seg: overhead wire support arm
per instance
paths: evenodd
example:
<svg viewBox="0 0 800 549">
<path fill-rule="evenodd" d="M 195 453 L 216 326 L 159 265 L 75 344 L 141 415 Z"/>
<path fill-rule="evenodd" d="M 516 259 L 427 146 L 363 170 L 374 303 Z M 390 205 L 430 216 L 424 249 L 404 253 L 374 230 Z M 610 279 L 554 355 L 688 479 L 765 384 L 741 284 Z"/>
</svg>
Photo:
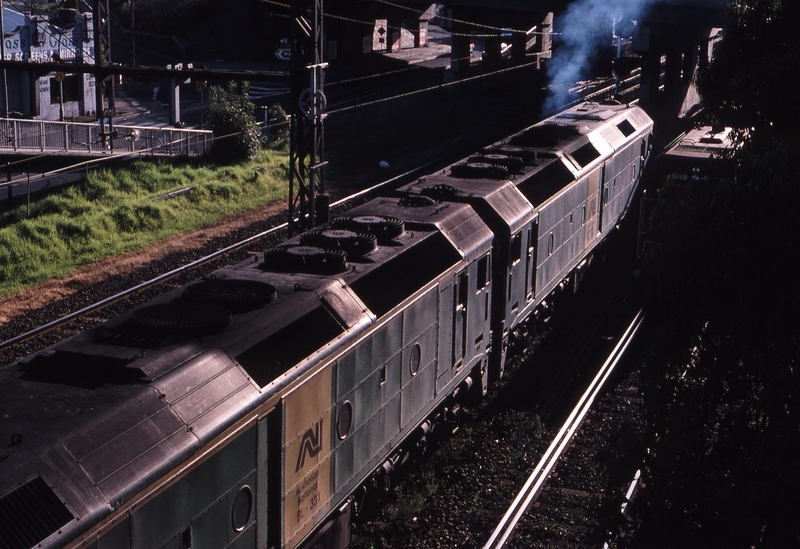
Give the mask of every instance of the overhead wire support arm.
<svg viewBox="0 0 800 549">
<path fill-rule="evenodd" d="M 292 0 L 292 16 L 291 57 L 292 61 L 290 93 L 291 109 L 296 113 L 291 119 L 289 187 L 289 235 L 305 231 L 328 220 L 328 197 L 324 193 L 324 140 L 323 123 L 327 102 L 324 92 L 324 69 L 328 66 L 323 60 L 323 0 Z"/>
</svg>

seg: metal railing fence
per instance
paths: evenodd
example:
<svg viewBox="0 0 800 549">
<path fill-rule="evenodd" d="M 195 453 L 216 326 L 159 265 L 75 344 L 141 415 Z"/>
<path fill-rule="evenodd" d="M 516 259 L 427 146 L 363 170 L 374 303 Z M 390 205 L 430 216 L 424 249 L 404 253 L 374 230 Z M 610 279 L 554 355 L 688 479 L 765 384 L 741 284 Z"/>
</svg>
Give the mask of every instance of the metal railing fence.
<svg viewBox="0 0 800 549">
<path fill-rule="evenodd" d="M 118 153 L 128 154 L 135 153 L 159 156 L 199 156 L 209 151 L 213 142 L 212 132 L 208 130 L 182 129 L 166 127 L 152 127 L 115 125 L 113 133 L 105 137 L 100 133 L 98 124 L 86 123 L 18 119 L 0 119 L 0 154 L 7 153 L 27 154 L 42 153 L 97 156 Z"/>
</svg>

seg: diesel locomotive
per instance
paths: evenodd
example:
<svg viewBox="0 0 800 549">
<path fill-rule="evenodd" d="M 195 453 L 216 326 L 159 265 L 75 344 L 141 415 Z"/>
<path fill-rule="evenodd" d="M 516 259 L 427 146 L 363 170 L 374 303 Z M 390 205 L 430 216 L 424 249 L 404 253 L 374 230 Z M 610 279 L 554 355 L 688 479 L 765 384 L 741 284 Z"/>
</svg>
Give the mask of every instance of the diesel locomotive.
<svg viewBox="0 0 800 549">
<path fill-rule="evenodd" d="M 583 103 L 549 118 L 447 168 L 370 201 L 249 260 L 229 266 L 0 370 L 0 549 L 65 548 L 73 549 L 342 548 L 348 546 L 351 515 L 365 484 L 397 463 L 407 443 L 455 410 L 459 393 L 481 394 L 501 375 L 510 334 L 565 280 L 576 281 L 597 247 L 626 213 L 647 157 L 652 121 L 638 106 Z"/>
</svg>

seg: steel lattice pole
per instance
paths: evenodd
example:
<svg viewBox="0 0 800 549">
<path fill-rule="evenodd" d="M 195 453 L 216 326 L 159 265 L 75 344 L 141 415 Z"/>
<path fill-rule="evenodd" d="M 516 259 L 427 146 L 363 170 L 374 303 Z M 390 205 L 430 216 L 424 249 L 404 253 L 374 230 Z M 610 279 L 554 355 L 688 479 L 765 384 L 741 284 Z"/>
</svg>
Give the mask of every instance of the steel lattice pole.
<svg viewBox="0 0 800 549">
<path fill-rule="evenodd" d="M 289 235 L 306 230 L 327 219 L 327 200 L 323 199 L 318 202 L 318 197 L 323 197 L 323 169 L 325 165 L 323 145 L 323 123 L 326 100 L 324 94 L 324 70 L 327 64 L 323 62 L 323 7 L 322 0 L 292 0 L 292 26 L 291 49 L 292 58 L 291 81 L 291 116 L 289 192 Z"/>
<path fill-rule="evenodd" d="M 109 66 L 111 62 L 111 45 L 109 0 L 94 0 L 92 8 L 93 22 L 94 56 L 95 64 L 99 66 Z M 96 75 L 95 82 L 96 112 L 99 125 L 99 134 L 105 143 L 108 139 L 108 135 L 111 130 L 111 121 L 115 111 L 114 98 L 114 76 L 108 76 L 103 79 Z M 104 97 L 105 82 L 111 80 L 108 103 L 108 113 L 106 112 Z M 108 121 L 106 125 L 106 114 L 108 114 Z"/>
</svg>

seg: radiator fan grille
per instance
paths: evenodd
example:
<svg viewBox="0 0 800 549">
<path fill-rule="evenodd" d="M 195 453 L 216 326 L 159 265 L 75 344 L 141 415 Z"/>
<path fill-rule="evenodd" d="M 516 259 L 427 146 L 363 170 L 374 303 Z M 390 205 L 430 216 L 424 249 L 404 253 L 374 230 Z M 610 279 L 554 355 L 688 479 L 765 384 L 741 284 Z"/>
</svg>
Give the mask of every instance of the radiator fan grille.
<svg viewBox="0 0 800 549">
<path fill-rule="evenodd" d="M 267 250 L 264 254 L 264 259 L 261 265 L 262 269 L 275 272 L 300 273 L 328 275 L 342 273 L 347 269 L 346 256 L 344 251 L 300 244 L 302 245 L 286 245 Z"/>
</svg>

